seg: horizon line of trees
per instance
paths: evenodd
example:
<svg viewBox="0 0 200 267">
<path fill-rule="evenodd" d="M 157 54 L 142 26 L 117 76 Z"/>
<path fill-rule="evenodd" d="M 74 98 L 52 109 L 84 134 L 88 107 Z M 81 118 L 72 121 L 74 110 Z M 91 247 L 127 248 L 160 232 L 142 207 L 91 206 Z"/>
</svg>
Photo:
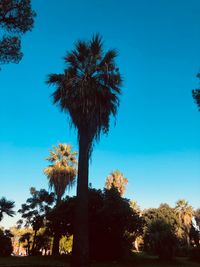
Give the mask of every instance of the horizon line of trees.
<svg viewBox="0 0 200 267">
<path fill-rule="evenodd" d="M 92 259 L 99 260 L 118 260 L 125 257 L 130 254 L 132 250 L 140 251 L 144 251 L 158 255 L 161 259 L 166 260 L 172 259 L 176 255 L 186 255 L 191 248 L 199 248 L 200 244 L 200 209 L 194 211 L 191 205 L 185 200 L 178 200 L 175 207 L 171 207 L 166 203 L 160 204 L 159 208 L 152 208 L 141 210 L 136 201 L 130 200 L 123 197 L 129 180 L 118 170 L 112 172 L 107 176 L 104 190 L 89 188 L 89 226 L 90 230 L 89 243 L 91 248 L 89 257 Z M 74 221 L 75 205 L 77 197 L 69 197 L 65 195 L 66 189 L 73 186 L 77 167 L 76 152 L 71 151 L 71 146 L 64 144 L 60 144 L 49 151 L 50 155 L 47 159 L 50 164 L 44 171 L 47 176 L 51 191 L 49 192 L 44 189 L 36 190 L 34 187 L 30 188 L 31 197 L 24 203 L 19 211 L 22 219 L 18 221 L 18 225 L 8 230 L 1 230 L 0 235 L 0 255 L 10 255 L 13 250 L 12 245 L 15 245 L 15 253 L 19 253 L 19 249 L 23 247 L 25 255 L 53 255 L 66 254 L 71 255 L 72 249 L 74 230 Z M 2 203 L 0 200 L 0 214 L 2 219 L 4 214 L 14 216 L 14 202 L 7 201 L 4 197 Z M 65 173 L 63 170 L 63 166 L 65 166 Z"/>
</svg>

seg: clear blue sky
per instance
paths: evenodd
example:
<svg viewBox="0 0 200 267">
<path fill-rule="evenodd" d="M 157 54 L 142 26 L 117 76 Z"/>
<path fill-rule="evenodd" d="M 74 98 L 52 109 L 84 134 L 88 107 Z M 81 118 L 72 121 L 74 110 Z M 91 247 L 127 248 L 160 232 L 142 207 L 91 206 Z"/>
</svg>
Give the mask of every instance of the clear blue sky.
<svg viewBox="0 0 200 267">
<path fill-rule="evenodd" d="M 200 207 L 199 194 L 200 168 L 200 115 L 191 95 L 191 90 L 199 86 L 196 75 L 200 68 L 200 0 L 194 0 L 117 0 L 85 0 L 69 1 L 63 0 L 39 1 L 33 0 L 33 6 L 37 13 L 36 23 L 32 32 L 27 34 L 23 37 L 23 45 L 24 59 L 17 65 L 11 64 L 3 67 L 0 73 L 0 93 L 1 97 L 0 112 L 1 129 L 0 134 L 0 195 L 16 201 L 17 210 L 29 195 L 29 188 L 34 185 L 37 189 L 48 188 L 47 180 L 43 173 L 43 169 L 47 164 L 44 159 L 48 154 L 49 149 L 60 142 L 71 143 L 77 150 L 76 134 L 74 130 L 70 130 L 66 116 L 59 111 L 57 107 L 52 105 L 50 94 L 54 91 L 45 84 L 46 77 L 50 73 L 59 73 L 63 71 L 64 65 L 63 58 L 66 52 L 73 48 L 74 42 L 78 39 L 89 39 L 93 33 L 99 32 L 103 36 L 105 48 L 115 48 L 119 51 L 118 64 L 124 80 L 123 93 L 116 126 L 112 125 L 108 137 L 102 137 L 100 143 L 95 146 L 90 167 L 90 180 L 95 188 L 103 188 L 106 176 L 113 170 L 120 169 L 129 180 L 126 197 L 137 200 L 141 208 L 156 207 L 162 202 L 167 202 L 172 205 L 180 198 L 186 198 L 195 208 Z M 10 225 L 13 221 L 6 217 L 4 221 L 4 225 Z"/>
</svg>

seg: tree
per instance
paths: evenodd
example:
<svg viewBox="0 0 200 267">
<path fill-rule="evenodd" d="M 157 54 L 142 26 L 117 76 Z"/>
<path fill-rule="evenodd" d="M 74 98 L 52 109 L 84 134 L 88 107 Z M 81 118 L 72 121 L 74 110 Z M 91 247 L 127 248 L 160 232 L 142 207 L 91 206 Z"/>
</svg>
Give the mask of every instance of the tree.
<svg viewBox="0 0 200 267">
<path fill-rule="evenodd" d="M 122 258 L 127 256 L 131 251 L 133 243 L 137 236 L 141 235 L 143 227 L 143 219 L 139 215 L 139 214 L 132 209 L 129 204 L 129 200 L 121 197 L 117 189 L 113 187 L 109 190 L 105 189 L 104 191 L 92 189 L 89 190 L 89 214 L 90 236 L 90 254 L 92 259 L 99 260 L 118 260 Z"/>
<path fill-rule="evenodd" d="M 52 193 L 49 194 L 45 189 L 42 189 L 38 191 L 34 188 L 30 188 L 31 197 L 27 199 L 25 204 L 22 204 L 21 208 L 17 211 L 21 214 L 22 220 L 19 220 L 18 223 L 19 227 L 24 223 L 25 227 L 27 227 L 31 226 L 34 232 L 33 240 L 32 244 L 31 255 L 36 254 L 35 246 L 36 244 L 36 237 L 39 230 L 43 225 L 44 227 L 44 221 L 46 217 L 47 212 L 50 211 L 52 205 L 54 201 L 54 194 Z"/>
<path fill-rule="evenodd" d="M 154 208 L 148 209 L 143 211 L 143 216 L 145 220 L 144 235 L 144 244 L 145 250 L 158 254 L 161 259 L 172 259 L 174 255 L 174 251 L 176 247 L 178 239 L 180 235 L 180 222 L 177 214 L 174 208 L 172 208 L 167 204 L 161 204 L 158 209 Z"/>
<path fill-rule="evenodd" d="M 75 49 L 68 53 L 65 58 L 67 66 L 63 74 L 50 74 L 47 83 L 56 86 L 56 90 L 53 94 L 53 98 L 54 104 L 58 104 L 62 110 L 68 113 L 72 123 L 78 131 L 79 152 L 78 167 L 77 192 L 76 212 L 75 216 L 76 218 L 73 247 L 73 266 L 87 266 L 89 259 L 88 232 L 88 175 L 89 159 L 91 155 L 93 146 L 95 140 L 99 141 L 101 133 L 109 133 L 110 115 L 116 116 L 117 110 L 119 103 L 120 86 L 122 81 L 120 75 L 119 70 L 116 66 L 115 61 L 117 54 L 115 50 L 110 50 L 104 53 L 101 37 L 99 35 L 95 35 L 92 40 L 87 42 L 83 41 L 78 41 L 75 45 Z"/>
<path fill-rule="evenodd" d="M 14 63 L 18 63 L 21 59 L 23 55 L 21 51 L 21 35 L 29 31 L 33 28 L 35 13 L 32 9 L 30 0 L 0 0 L 0 22 L 1 32 L 2 36 L 0 40 L 0 64 L 10 63 L 10 62 Z"/>
<path fill-rule="evenodd" d="M 189 248 L 190 244 L 190 230 L 192 226 L 193 210 L 192 206 L 190 206 L 188 202 L 186 200 L 182 199 L 176 202 L 176 206 L 175 209 L 181 223 L 184 235 L 183 233 L 183 239 L 188 248 Z"/>
<path fill-rule="evenodd" d="M 53 188 L 54 192 L 56 196 L 56 206 L 60 206 L 61 200 L 67 188 L 71 188 L 73 186 L 77 172 L 76 167 L 77 163 L 76 158 L 76 152 L 72 152 L 71 150 L 71 146 L 66 144 L 59 144 L 58 147 L 54 146 L 54 149 L 50 151 L 50 155 L 47 159 L 51 164 L 46 168 L 44 169 L 44 173 L 47 175 L 49 182 L 50 187 Z M 59 241 L 61 237 L 59 234 L 59 230 L 57 226 L 55 224 L 55 229 L 53 245 L 52 254 L 54 255 L 59 254 Z"/>
<path fill-rule="evenodd" d="M 57 247 L 54 251 L 54 255 L 59 253 L 59 241 L 62 236 L 63 235 L 67 235 L 67 236 L 72 234 L 73 222 L 74 206 L 75 202 L 74 198 L 66 197 L 66 198 L 62 200 L 59 204 L 60 205 L 55 205 L 53 209 L 49 212 L 47 214 L 47 222 L 46 226 L 51 234 L 53 235 L 53 248 Z M 52 249 L 52 253 L 53 255 L 53 250 Z M 55 243 L 56 241 L 56 245 L 54 245 Z"/>
<path fill-rule="evenodd" d="M 70 189 L 74 184 L 77 171 L 76 168 L 77 160 L 76 162 L 76 157 L 77 153 L 71 151 L 71 146 L 66 144 L 59 144 L 58 147 L 54 146 L 53 150 L 50 150 L 50 155 L 47 159 L 51 164 L 43 170 L 48 179 L 50 188 L 53 189 L 54 192 L 56 196 L 56 202 L 57 206 L 60 203 L 63 196 L 68 186 Z"/>
<path fill-rule="evenodd" d="M 200 89 L 195 89 L 193 90 L 192 91 L 192 95 L 199 109 L 200 112 Z M 200 80 L 200 73 L 198 73 L 197 75 L 197 79 L 198 77 Z"/>
<path fill-rule="evenodd" d="M 3 215 L 6 214 L 9 216 L 14 217 L 12 216 L 16 213 L 13 210 L 14 206 L 14 202 L 13 201 L 9 201 L 4 197 L 3 196 L 0 200 L 0 222 L 3 218 Z"/>
<path fill-rule="evenodd" d="M 72 234 L 71 236 L 63 236 L 60 241 L 61 250 L 62 254 L 70 254 L 72 250 L 73 238 Z"/>
<path fill-rule="evenodd" d="M 22 234 L 20 238 L 19 239 L 19 243 L 24 243 L 23 247 L 26 248 L 26 255 L 30 255 L 31 253 L 30 246 L 32 242 L 31 240 L 32 234 L 33 233 L 27 232 L 23 234 Z"/>
<path fill-rule="evenodd" d="M 128 179 L 124 177 L 124 175 L 118 170 L 116 170 L 112 172 L 111 173 L 106 179 L 105 188 L 107 189 L 111 189 L 113 187 L 117 188 L 117 189 L 121 196 L 123 196 L 125 192 L 125 188 L 128 182 Z"/>
<path fill-rule="evenodd" d="M 148 243 L 149 249 L 153 252 L 157 254 L 161 260 L 171 260 L 173 259 L 176 246 L 177 242 L 177 238 L 175 234 L 174 230 L 171 224 L 167 223 L 166 219 L 157 218 L 150 223 L 145 234 L 145 243 Z"/>
<path fill-rule="evenodd" d="M 13 249 L 11 239 L 12 235 L 9 230 L 2 231 L 4 230 L 0 229 L 0 256 L 10 256 L 12 252 Z"/>
</svg>

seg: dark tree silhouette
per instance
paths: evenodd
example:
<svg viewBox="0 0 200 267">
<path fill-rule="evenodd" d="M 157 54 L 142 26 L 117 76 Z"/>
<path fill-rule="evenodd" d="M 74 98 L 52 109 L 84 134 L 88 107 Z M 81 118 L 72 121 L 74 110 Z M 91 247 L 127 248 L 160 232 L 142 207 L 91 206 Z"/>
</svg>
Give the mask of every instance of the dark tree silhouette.
<svg viewBox="0 0 200 267">
<path fill-rule="evenodd" d="M 175 209 L 169 206 L 168 204 L 164 203 L 165 204 L 160 204 L 159 208 L 151 208 L 143 211 L 143 216 L 145 221 L 144 234 L 144 249 L 149 252 L 158 254 L 161 259 L 166 260 L 170 260 L 174 257 L 174 253 L 177 245 L 178 240 L 181 236 L 180 230 L 181 228 L 181 223 Z"/>
<path fill-rule="evenodd" d="M 119 260 L 128 256 L 131 252 L 132 248 L 132 244 L 136 236 L 142 234 L 143 222 L 142 217 L 130 207 L 128 199 L 122 198 L 117 188 L 112 187 L 110 190 L 104 189 L 104 191 L 92 189 L 89 190 L 89 210 L 90 240 L 90 257 L 95 260 Z"/>
<path fill-rule="evenodd" d="M 0 229 L 0 256 L 10 256 L 13 250 L 11 238 L 12 237 L 14 236 L 11 234 L 9 230 L 2 231 L 4 230 Z"/>
<path fill-rule="evenodd" d="M 18 226 L 20 227 L 23 223 L 26 227 L 30 226 L 32 227 L 34 232 L 33 241 L 31 252 L 33 256 L 36 252 L 35 248 L 36 242 L 36 237 L 39 230 L 43 225 L 44 227 L 44 222 L 47 212 L 49 212 L 51 208 L 51 206 L 54 202 L 55 201 L 55 197 L 53 193 L 49 193 L 44 189 L 37 191 L 34 187 L 30 188 L 31 197 L 26 200 L 26 203 L 22 204 L 20 209 L 18 211 L 21 215 L 22 219 L 18 221 Z"/>
<path fill-rule="evenodd" d="M 33 235 L 29 232 L 25 232 L 27 233 L 22 234 L 20 238 L 19 239 L 19 243 L 26 243 L 26 245 L 24 246 L 26 249 L 26 255 L 30 255 L 31 253 L 30 246 L 32 242 L 31 241 L 31 235 Z"/>
<path fill-rule="evenodd" d="M 13 210 L 14 206 L 14 202 L 12 201 L 7 200 L 5 197 L 2 197 L 0 200 L 0 222 L 3 218 L 3 215 L 6 214 L 9 216 L 14 217 L 12 216 L 16 213 Z"/>
<path fill-rule="evenodd" d="M 0 0 L 0 27 L 1 31 L 0 46 L 0 64 L 10 63 L 18 63 L 21 59 L 23 55 L 21 51 L 21 35 L 29 31 L 33 28 L 35 13 L 32 9 L 30 0 Z"/>
<path fill-rule="evenodd" d="M 83 41 L 78 41 L 75 45 L 75 49 L 68 53 L 65 58 L 67 66 L 63 74 L 50 74 L 47 83 L 56 86 L 56 90 L 53 94 L 54 103 L 59 105 L 62 110 L 68 113 L 72 123 L 78 131 L 79 151 L 78 169 L 77 190 L 77 198 L 75 227 L 73 247 L 73 266 L 87 266 L 89 261 L 88 228 L 88 176 L 89 158 L 91 155 L 93 145 L 95 140 L 99 140 L 101 132 L 108 133 L 111 114 L 116 116 L 119 101 L 120 87 L 122 82 L 119 70 L 116 66 L 115 61 L 117 54 L 115 50 L 110 50 L 105 53 L 103 49 L 102 41 L 99 35 L 95 35 L 92 40 L 87 42 Z"/>
<path fill-rule="evenodd" d="M 198 108 L 200 112 L 200 88 L 192 90 L 192 95 L 198 107 Z M 196 77 L 199 79 L 200 79 L 200 73 L 198 73 Z"/>
</svg>

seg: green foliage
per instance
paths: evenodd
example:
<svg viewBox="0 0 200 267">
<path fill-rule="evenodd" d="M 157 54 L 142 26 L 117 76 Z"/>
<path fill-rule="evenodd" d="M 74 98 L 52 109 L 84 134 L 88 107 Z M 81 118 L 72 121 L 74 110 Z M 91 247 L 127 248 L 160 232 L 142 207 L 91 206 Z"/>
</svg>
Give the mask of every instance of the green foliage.
<svg viewBox="0 0 200 267">
<path fill-rule="evenodd" d="M 13 249 L 12 246 L 11 238 L 12 236 L 9 230 L 4 231 L 0 229 L 0 256 L 10 256 L 12 252 Z"/>
<path fill-rule="evenodd" d="M 8 62 L 18 63 L 21 59 L 23 55 L 21 51 L 21 35 L 28 31 L 29 31 L 33 28 L 35 13 L 31 8 L 30 0 L 0 0 L 0 21 L 1 33 L 7 33 L 3 35 L 0 41 L 0 63 L 10 63 Z"/>
<path fill-rule="evenodd" d="M 167 204 L 161 204 L 158 209 L 149 209 L 144 211 L 143 215 L 145 220 L 144 237 L 145 250 L 154 253 L 158 254 L 161 259 L 172 259 L 177 245 L 180 226 L 180 222 L 178 216 L 175 211 L 176 210 L 172 208 Z"/>
<path fill-rule="evenodd" d="M 72 235 L 70 236 L 62 236 L 61 240 L 60 241 L 60 248 L 61 254 L 71 254 L 72 250 L 73 237 Z"/>
<path fill-rule="evenodd" d="M 163 220 L 168 224 L 171 225 L 175 233 L 178 233 L 178 231 L 180 227 L 180 222 L 178 216 L 175 211 L 173 207 L 172 209 L 168 204 L 162 204 L 156 209 L 157 208 L 152 208 L 145 210 L 144 209 L 143 216 L 144 217 L 146 224 L 146 226 L 150 225 L 153 220 L 158 220 L 156 219 Z"/>
<path fill-rule="evenodd" d="M 169 224 L 163 219 L 156 219 L 151 222 L 146 231 L 144 240 L 146 244 L 146 245 L 150 251 L 158 255 L 161 260 L 172 260 L 174 256 L 176 246 L 177 242 L 177 238 L 174 232 L 173 226 Z"/>
</svg>

